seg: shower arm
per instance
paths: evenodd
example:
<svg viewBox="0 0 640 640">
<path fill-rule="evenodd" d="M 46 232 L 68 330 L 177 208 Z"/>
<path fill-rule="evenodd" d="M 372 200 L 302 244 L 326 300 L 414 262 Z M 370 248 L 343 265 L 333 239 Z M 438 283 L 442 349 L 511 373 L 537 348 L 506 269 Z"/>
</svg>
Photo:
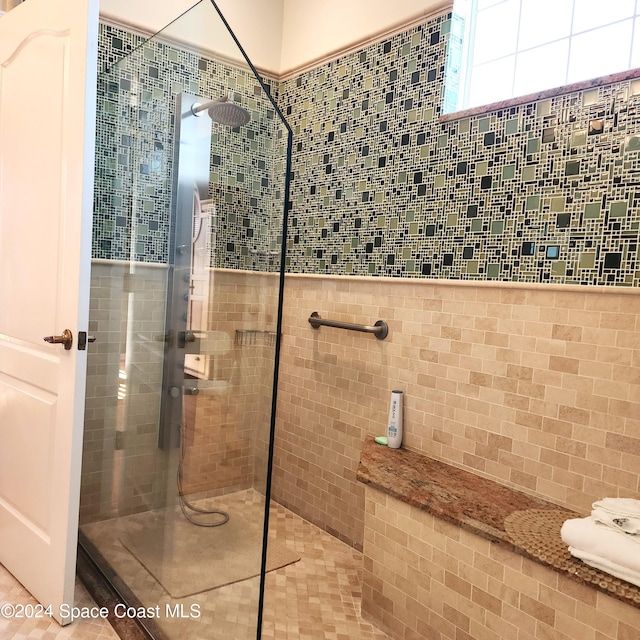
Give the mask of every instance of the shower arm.
<svg viewBox="0 0 640 640">
<path fill-rule="evenodd" d="M 191 107 L 191 113 L 196 116 L 200 113 L 209 109 L 212 105 L 216 103 L 227 102 L 229 98 L 223 96 L 215 100 L 212 100 L 201 103 L 195 102 Z"/>
</svg>

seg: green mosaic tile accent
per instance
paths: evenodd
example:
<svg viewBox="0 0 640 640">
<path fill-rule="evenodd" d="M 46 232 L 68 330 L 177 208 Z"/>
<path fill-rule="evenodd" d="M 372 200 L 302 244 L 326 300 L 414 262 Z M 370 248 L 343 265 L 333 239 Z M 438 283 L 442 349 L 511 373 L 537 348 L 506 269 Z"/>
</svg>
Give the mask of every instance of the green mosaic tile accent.
<svg viewBox="0 0 640 640">
<path fill-rule="evenodd" d="M 503 180 L 511 180 L 515 178 L 516 165 L 508 165 L 503 168 L 502 175 Z"/>
<path fill-rule="evenodd" d="M 465 279 L 498 279 L 506 281 L 639 286 L 640 192 L 634 184 L 640 168 L 640 96 L 629 90 L 629 81 L 577 92 L 458 121 L 440 123 L 447 42 L 458 45 L 459 27 L 446 15 L 283 82 L 279 93 L 284 114 L 295 129 L 290 218 L 295 230 L 288 241 L 290 270 L 298 272 Z M 340 230 L 321 236 L 309 221 L 320 205 L 331 229 L 337 223 Z M 344 194 L 340 202 L 322 204 L 311 190 L 323 184 Z M 355 232 L 353 219 L 362 220 L 356 232 L 361 244 L 345 254 L 342 250 L 344 238 Z M 347 167 L 335 171 L 337 157 L 352 158 Z M 414 213 L 411 221 L 402 214 L 409 209 Z M 410 258 L 403 249 L 411 244 Z M 335 104 L 327 99 L 337 94 Z M 320 266 L 318 250 L 325 262 Z"/>
<path fill-rule="evenodd" d="M 183 91 L 213 98 L 234 93 L 233 97 L 251 112 L 251 122 L 238 130 L 212 124 L 211 183 L 209 197 L 216 202 L 216 214 L 211 240 L 214 247 L 212 266 L 257 270 L 278 268 L 282 231 L 284 186 L 286 137 L 274 107 L 252 72 L 185 51 L 154 39 L 145 42 L 141 36 L 101 23 L 99 35 L 99 68 L 105 70 L 98 78 L 97 144 L 92 255 L 96 258 L 162 263 L 168 262 L 173 153 L 172 124 L 175 114 L 175 95 Z M 277 96 L 277 86 L 272 86 L 273 93 Z"/>
<path fill-rule="evenodd" d="M 455 30 L 449 16 L 439 18 L 271 87 L 294 132 L 290 218 L 286 264 L 294 272 L 424 277 L 631 286 L 639 286 L 640 200 L 633 178 L 640 170 L 640 97 L 626 81 L 449 123 L 439 123 L 447 43 Z M 109 140 L 97 178 L 94 257 L 130 258 L 132 197 L 145 202 L 133 240 L 137 259 L 165 262 L 169 201 L 167 181 L 153 181 L 153 173 L 170 169 L 172 142 L 163 126 L 149 150 L 136 149 L 132 139 Z M 267 206 L 257 203 L 264 193 L 282 193 L 285 185 L 267 182 L 279 171 L 258 141 L 247 136 L 225 157 L 212 158 L 211 177 L 222 189 L 220 199 L 227 207 L 219 233 L 221 266 L 247 266 L 256 234 L 271 247 L 278 243 Z M 158 61 L 173 63 L 172 72 L 147 83 L 141 96 L 153 109 L 140 109 L 139 121 L 152 129 L 156 110 L 178 91 L 219 93 L 218 63 L 170 47 L 145 46 L 142 58 L 149 68 L 160 68 Z M 101 59 L 107 68 L 142 42 L 137 36 L 103 25 L 100 44 Z M 105 86 L 101 112 L 107 117 L 118 115 L 120 99 L 130 91 L 131 78 L 122 77 L 118 86 Z M 255 90 L 253 78 L 223 70 L 243 99 L 249 99 Z M 193 55 L 198 73 L 176 74 L 173 67 L 193 64 Z M 140 170 L 136 185 L 129 177 L 134 163 Z M 261 125 L 270 126 L 274 114 L 265 112 Z M 252 177 L 257 154 L 258 167 L 265 179 Z"/>
<path fill-rule="evenodd" d="M 517 133 L 518 129 L 519 122 L 518 119 L 510 119 L 512 120 L 508 120 L 505 124 L 505 132 L 507 135 L 511 135 Z"/>
<path fill-rule="evenodd" d="M 494 264 L 488 264 L 487 273 L 488 278 L 491 279 L 495 279 L 499 278 L 500 272 L 500 265 L 498 264 L 492 263 Z"/>
<path fill-rule="evenodd" d="M 627 202 L 612 202 L 610 206 L 610 216 L 613 218 L 624 218 L 627 213 Z"/>
<path fill-rule="evenodd" d="M 584 208 L 584 218 L 586 219 L 595 218 L 599 218 L 601 214 L 601 207 L 600 203 L 587 203 Z"/>
<path fill-rule="evenodd" d="M 595 268 L 596 260 L 596 252 L 590 252 L 588 253 L 584 253 L 580 254 L 579 261 L 579 267 L 582 269 L 591 269 Z"/>
<path fill-rule="evenodd" d="M 538 211 L 540 208 L 540 198 L 539 194 L 534 196 L 527 196 L 525 204 L 525 211 Z"/>
</svg>

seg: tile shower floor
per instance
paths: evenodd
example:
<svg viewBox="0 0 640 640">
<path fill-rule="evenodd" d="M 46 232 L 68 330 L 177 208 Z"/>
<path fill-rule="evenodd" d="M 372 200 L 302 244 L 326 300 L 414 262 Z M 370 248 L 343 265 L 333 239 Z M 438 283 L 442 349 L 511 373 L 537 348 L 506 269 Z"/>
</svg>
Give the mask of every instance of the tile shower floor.
<svg viewBox="0 0 640 640">
<path fill-rule="evenodd" d="M 301 556 L 299 561 L 268 573 L 266 580 L 262 639 L 270 640 L 390 640 L 387 635 L 362 619 L 360 615 L 362 560 L 361 554 L 279 505 L 273 504 L 270 513 L 270 537 L 280 540 Z M 201 615 L 196 620 L 158 619 L 161 628 L 169 637 L 193 640 L 254 640 L 259 580 L 254 578 L 177 600 L 171 600 L 161 586 L 120 542 L 120 537 L 134 520 L 129 517 L 84 525 L 82 530 L 138 598 L 144 606 L 161 605 L 161 609 L 182 602 L 187 611 L 192 604 L 198 604 Z M 256 492 L 249 490 L 218 498 L 199 501 L 197 506 L 227 510 L 237 513 L 239 509 L 245 509 L 244 514 L 255 513 L 263 498 Z"/>
</svg>

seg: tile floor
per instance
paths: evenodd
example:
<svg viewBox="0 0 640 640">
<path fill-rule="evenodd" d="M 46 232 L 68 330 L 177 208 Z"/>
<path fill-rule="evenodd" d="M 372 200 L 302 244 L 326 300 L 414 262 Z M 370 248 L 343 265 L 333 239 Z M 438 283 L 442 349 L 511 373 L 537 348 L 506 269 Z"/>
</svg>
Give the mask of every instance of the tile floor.
<svg viewBox="0 0 640 640">
<path fill-rule="evenodd" d="M 302 557 L 298 562 L 268 573 L 266 581 L 262 639 L 267 640 L 390 640 L 387 635 L 362 619 L 360 615 L 361 581 L 361 554 L 279 505 L 273 505 L 270 514 L 270 535 L 284 542 Z M 180 600 L 186 607 L 197 603 L 202 614 L 198 620 L 158 620 L 162 629 L 169 637 L 193 640 L 253 640 L 255 636 L 255 621 L 259 581 L 254 578 Z M 83 531 L 100 550 L 145 606 L 174 604 L 156 581 L 119 541 L 124 527 L 132 523 L 130 517 L 97 523 L 83 527 Z M 28 639 L 49 640 L 68 638 L 87 640 L 104 640 L 117 637 L 108 625 L 80 622 L 63 629 L 48 620 L 46 625 L 8 623 L 0 619 L 0 640 Z M 260 503 L 261 497 L 252 490 L 198 504 L 223 509 L 240 505 L 252 513 Z M 5 572 L 0 574 L 0 602 L 19 602 L 31 596 Z M 80 585 L 77 598 L 80 602 L 89 597 Z"/>
<path fill-rule="evenodd" d="M 102 619 L 92 620 L 79 620 L 63 628 L 50 617 L 24 619 L 13 617 L 5 617 L 0 614 L 0 640 L 118 640 L 118 636 L 107 621 Z M 22 605 L 34 605 L 38 603 L 31 595 L 4 567 L 0 564 L 0 608 L 3 604 Z M 79 607 L 91 607 L 95 604 L 82 584 L 77 579 L 75 604 Z"/>
</svg>

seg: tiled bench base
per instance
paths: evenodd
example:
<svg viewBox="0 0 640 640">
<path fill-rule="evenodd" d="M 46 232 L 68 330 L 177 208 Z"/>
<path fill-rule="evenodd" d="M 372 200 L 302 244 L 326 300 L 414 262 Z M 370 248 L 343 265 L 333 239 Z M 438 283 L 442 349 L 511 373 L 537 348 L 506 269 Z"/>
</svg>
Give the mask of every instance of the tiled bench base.
<svg viewBox="0 0 640 640">
<path fill-rule="evenodd" d="M 584 571 L 585 565 L 569 556 L 569 566 L 560 571 L 542 563 L 562 556 L 560 545 L 550 550 L 548 543 L 554 527 L 575 514 L 479 477 L 408 451 L 393 451 L 366 441 L 357 478 L 366 484 L 365 540 L 362 613 L 395 637 L 404 640 L 432 639 L 437 640 L 630 640 L 640 638 L 640 609 L 632 604 L 638 589 L 616 580 L 620 593 L 609 594 L 582 573 L 573 573 L 571 564 Z M 549 513 L 548 526 L 536 526 L 540 519 L 538 511 Z M 521 533 L 528 526 L 536 533 L 522 542 Z"/>
</svg>

